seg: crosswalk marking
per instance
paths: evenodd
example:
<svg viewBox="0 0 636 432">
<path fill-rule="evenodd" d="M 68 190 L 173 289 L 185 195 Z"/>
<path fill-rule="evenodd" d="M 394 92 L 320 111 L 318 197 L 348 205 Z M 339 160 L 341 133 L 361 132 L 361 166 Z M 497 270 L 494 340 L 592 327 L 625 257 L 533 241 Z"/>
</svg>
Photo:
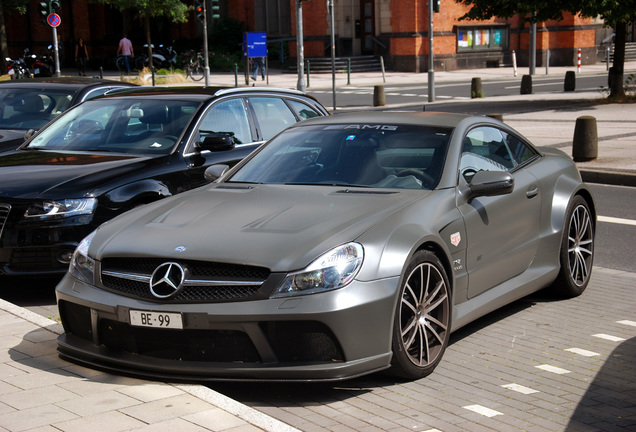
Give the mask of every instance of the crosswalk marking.
<svg viewBox="0 0 636 432">
<path fill-rule="evenodd" d="M 570 352 L 587 357 L 589 357 L 600 356 L 601 354 L 594 352 L 578 348 L 570 348 L 564 350 Z"/>
<path fill-rule="evenodd" d="M 622 224 L 627 225 L 636 226 L 636 220 L 627 219 L 603 216 L 598 216 L 597 219 L 600 222 L 613 223 L 618 224 Z"/>
<path fill-rule="evenodd" d="M 592 336 L 595 337 L 602 339 L 607 340 L 614 342 L 620 342 L 625 341 L 625 339 L 620 337 L 604 334 L 596 334 Z"/>
<path fill-rule="evenodd" d="M 561 375 L 571 373 L 571 371 L 565 369 L 550 365 L 546 364 L 541 365 L 535 366 L 536 368 L 549 372 Z"/>
<path fill-rule="evenodd" d="M 503 415 L 503 413 L 496 411 L 480 405 L 472 405 L 468 406 L 464 406 L 463 408 L 474 412 L 481 415 L 488 417 L 493 417 L 499 415 Z"/>
<path fill-rule="evenodd" d="M 512 383 L 510 384 L 502 385 L 501 387 L 520 393 L 528 395 L 529 394 L 539 393 L 539 391 L 518 384 Z"/>
</svg>

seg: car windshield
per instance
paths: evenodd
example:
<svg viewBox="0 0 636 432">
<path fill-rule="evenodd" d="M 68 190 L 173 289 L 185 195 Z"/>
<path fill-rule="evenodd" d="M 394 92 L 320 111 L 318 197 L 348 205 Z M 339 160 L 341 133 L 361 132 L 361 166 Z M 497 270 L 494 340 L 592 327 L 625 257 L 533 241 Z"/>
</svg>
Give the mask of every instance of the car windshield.
<svg viewBox="0 0 636 432">
<path fill-rule="evenodd" d="M 406 189 L 433 189 L 439 181 L 447 150 L 451 129 L 406 125 L 379 125 L 349 124 L 335 125 L 322 125 L 302 126 L 289 129 L 272 140 L 230 178 L 229 182 L 280 184 L 329 185 Z"/>
<path fill-rule="evenodd" d="M 2 88 L 0 91 L 0 129 L 16 129 L 21 130 L 36 129 L 40 128 L 67 109 L 70 105 L 72 100 L 76 94 L 76 90 L 51 90 L 15 88 Z"/>
<path fill-rule="evenodd" d="M 34 150 L 109 152 L 136 154 L 147 154 L 158 155 L 169 154 L 191 120 L 200 103 L 189 101 L 128 98 L 107 98 L 84 102 L 65 113 L 28 143 L 26 149 Z"/>
</svg>

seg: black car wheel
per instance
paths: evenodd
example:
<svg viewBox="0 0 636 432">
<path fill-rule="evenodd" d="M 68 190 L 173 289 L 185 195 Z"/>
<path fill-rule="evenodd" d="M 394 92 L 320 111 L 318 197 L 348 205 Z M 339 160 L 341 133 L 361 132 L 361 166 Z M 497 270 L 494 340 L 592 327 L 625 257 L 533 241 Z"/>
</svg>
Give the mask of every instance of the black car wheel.
<svg viewBox="0 0 636 432">
<path fill-rule="evenodd" d="M 451 312 L 449 284 L 443 265 L 433 253 L 428 251 L 420 251 L 415 254 L 407 267 L 401 286 L 394 322 L 392 347 L 393 355 L 391 372 L 396 376 L 409 379 L 421 378 L 430 374 L 440 361 L 447 346 L 450 334 Z"/>
<path fill-rule="evenodd" d="M 558 294 L 567 297 L 574 297 L 579 295 L 587 288 L 592 270 L 594 251 L 594 227 L 589 206 L 583 197 L 575 196 L 571 201 L 568 208 L 561 246 L 560 257 L 561 269 L 553 287 Z"/>
</svg>

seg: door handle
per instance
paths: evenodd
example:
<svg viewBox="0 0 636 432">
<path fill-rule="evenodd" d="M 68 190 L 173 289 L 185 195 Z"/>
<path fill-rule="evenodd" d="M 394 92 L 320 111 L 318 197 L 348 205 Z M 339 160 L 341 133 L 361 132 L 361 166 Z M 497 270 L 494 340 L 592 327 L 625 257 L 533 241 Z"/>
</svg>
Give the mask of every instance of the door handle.
<svg viewBox="0 0 636 432">
<path fill-rule="evenodd" d="M 536 187 L 531 187 L 531 188 L 527 190 L 526 195 L 528 199 L 532 199 L 533 198 L 539 194 L 539 188 L 535 186 Z"/>
</svg>

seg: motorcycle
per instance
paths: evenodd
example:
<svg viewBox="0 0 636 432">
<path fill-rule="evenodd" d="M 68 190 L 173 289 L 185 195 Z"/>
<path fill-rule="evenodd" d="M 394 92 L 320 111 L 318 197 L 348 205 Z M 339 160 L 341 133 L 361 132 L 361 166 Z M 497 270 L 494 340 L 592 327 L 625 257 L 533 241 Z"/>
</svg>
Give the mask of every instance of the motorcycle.
<svg viewBox="0 0 636 432">
<path fill-rule="evenodd" d="M 24 52 L 24 54 L 22 58 L 32 77 L 51 77 L 53 70 L 47 62 L 47 56 L 38 56 L 34 54 L 30 54 L 28 47 Z"/>
<path fill-rule="evenodd" d="M 30 78 L 31 74 L 23 59 L 19 58 L 14 60 L 7 56 L 5 59 L 7 63 L 8 73 L 11 79 L 17 79 Z"/>
<path fill-rule="evenodd" d="M 177 55 L 176 51 L 170 46 L 165 48 L 163 45 L 159 45 L 159 47 L 156 51 L 153 43 L 151 47 L 153 51 L 152 54 L 153 66 L 156 68 L 172 68 L 176 67 L 176 63 Z M 145 66 L 149 66 L 149 62 L 147 54 L 148 45 L 146 43 L 144 46 L 143 63 Z"/>
</svg>

